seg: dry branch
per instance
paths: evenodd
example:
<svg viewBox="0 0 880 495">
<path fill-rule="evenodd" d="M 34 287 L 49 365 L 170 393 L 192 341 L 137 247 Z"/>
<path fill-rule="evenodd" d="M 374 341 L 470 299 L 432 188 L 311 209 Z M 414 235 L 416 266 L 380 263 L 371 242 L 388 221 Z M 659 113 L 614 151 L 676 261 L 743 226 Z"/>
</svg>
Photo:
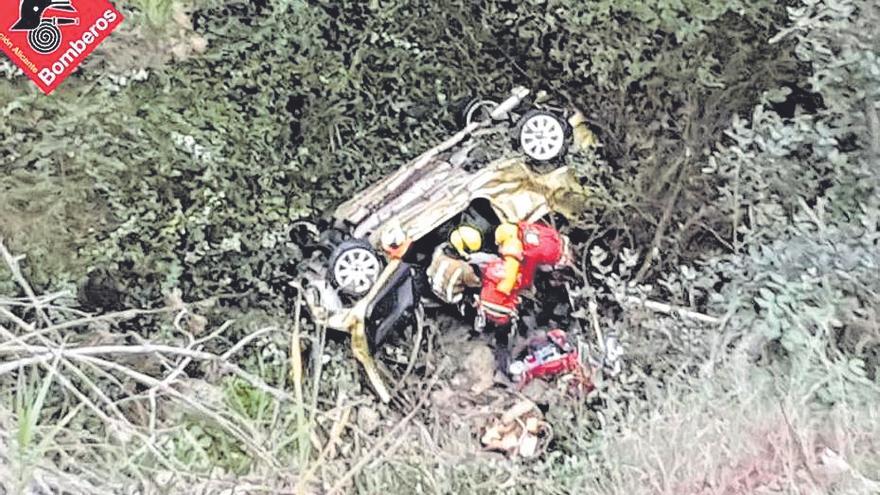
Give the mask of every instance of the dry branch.
<svg viewBox="0 0 880 495">
<path fill-rule="evenodd" d="M 153 309 L 133 309 L 100 315 L 96 315 L 49 304 L 64 294 L 37 295 L 28 283 L 18 264 L 21 258 L 13 256 L 0 240 L 0 254 L 26 298 L 0 298 L 0 322 L 7 321 L 8 325 L 0 325 L 0 379 L 14 372 L 17 376 L 38 376 L 48 384 L 56 383 L 67 397 L 63 403 L 72 405 L 63 424 L 55 424 L 57 429 L 67 428 L 73 419 L 102 425 L 95 433 L 103 432 L 112 442 L 96 447 L 130 453 L 125 467 L 134 471 L 134 475 L 142 479 L 138 460 L 145 452 L 150 454 L 151 469 L 159 468 L 185 476 L 194 474 L 159 443 L 157 432 L 170 430 L 160 426 L 159 395 L 169 404 L 180 404 L 228 434 L 264 466 L 274 470 L 281 467 L 281 461 L 265 449 L 257 432 L 226 410 L 180 391 L 179 386 L 186 378 L 185 369 L 194 362 L 210 364 L 243 380 L 280 403 L 293 401 L 293 397 L 285 391 L 271 386 L 231 361 L 235 355 L 258 339 L 280 329 L 271 325 L 244 336 L 221 354 L 206 351 L 206 344 L 219 336 L 231 326 L 230 320 L 198 340 L 181 324 L 185 318 L 197 317 L 193 310 L 200 302 L 186 304 L 178 298 L 167 306 Z M 88 334 L 93 340 L 101 332 L 87 332 L 96 323 L 111 323 L 151 315 L 167 315 L 185 339 L 183 346 L 154 341 L 135 334 L 137 345 L 120 344 L 113 333 L 109 335 L 113 343 L 96 342 L 92 345 L 73 342 Z M 160 372 L 145 372 L 128 364 L 133 356 L 158 360 Z M 82 455 L 81 446 L 59 448 L 60 458 L 75 459 Z M 137 394 L 129 387 L 134 382 L 150 388 Z M 24 375 L 26 368 L 36 366 L 47 371 L 41 373 Z M 140 402 L 148 404 L 149 416 L 136 414 L 144 410 Z M 48 462 L 48 473 L 59 472 Z M 27 315 L 34 315 L 35 321 L 28 321 Z M 105 466 L 116 471 L 120 466 Z M 75 431 L 69 429 L 67 434 L 76 435 Z M 127 404 L 137 405 L 128 409 Z"/>
<path fill-rule="evenodd" d="M 650 310 L 672 316 L 677 315 L 681 317 L 710 324 L 717 325 L 722 323 L 722 319 L 717 317 L 704 314 L 689 309 L 660 302 L 641 298 L 633 296 L 630 296 L 625 299 L 629 304 L 640 305 Z"/>
</svg>

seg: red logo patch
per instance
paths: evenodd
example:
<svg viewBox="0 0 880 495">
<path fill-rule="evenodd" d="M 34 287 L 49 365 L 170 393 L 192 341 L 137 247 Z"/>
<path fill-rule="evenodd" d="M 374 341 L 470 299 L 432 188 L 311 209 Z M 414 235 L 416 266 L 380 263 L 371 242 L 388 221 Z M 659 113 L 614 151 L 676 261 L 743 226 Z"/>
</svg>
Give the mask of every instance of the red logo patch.
<svg viewBox="0 0 880 495">
<path fill-rule="evenodd" d="M 4 0 L 4 5 L 0 9 L 0 48 L 48 95 L 121 23 L 123 16 L 106 0 L 19 0 L 19 6 L 15 9 L 15 0 Z"/>
</svg>

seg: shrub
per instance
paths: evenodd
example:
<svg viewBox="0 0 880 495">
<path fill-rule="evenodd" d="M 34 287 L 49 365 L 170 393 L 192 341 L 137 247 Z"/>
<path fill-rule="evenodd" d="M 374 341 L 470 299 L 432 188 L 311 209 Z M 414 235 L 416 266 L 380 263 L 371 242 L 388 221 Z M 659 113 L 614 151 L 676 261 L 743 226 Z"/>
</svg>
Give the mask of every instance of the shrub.
<svg viewBox="0 0 880 495">
<path fill-rule="evenodd" d="M 83 227 L 63 216 L 59 241 L 41 234 L 37 226 L 59 218 L 39 214 L 32 234 L 14 239 L 23 249 L 46 240 L 56 258 L 69 251 L 67 266 L 48 268 L 36 281 L 80 280 L 86 270 L 99 268 L 125 287 L 130 303 L 145 305 L 176 286 L 191 298 L 219 292 L 250 292 L 249 301 L 274 301 L 284 281 L 284 265 L 300 256 L 288 235 L 293 222 L 314 217 L 424 149 L 453 128 L 454 103 L 473 95 L 501 95 L 515 84 L 547 89 L 586 109 L 604 145 L 604 157 L 612 167 L 594 181 L 609 186 L 602 224 L 629 231 L 635 245 L 650 239 L 666 194 L 676 182 L 684 184 L 680 208 L 675 208 L 674 221 L 694 211 L 705 197 L 705 185 L 690 180 L 695 164 L 735 114 L 748 108 L 761 91 L 796 76 L 788 42 L 767 47 L 752 40 L 769 37 L 783 13 L 774 2 L 666 2 L 640 2 L 522 2 L 456 3 L 441 6 L 384 2 L 200 2 L 191 6 L 190 18 L 168 2 L 139 2 L 127 10 L 130 20 L 107 44 L 108 65 L 83 68 L 50 99 L 35 97 L 21 77 L 3 81 L 0 91 L 8 95 L 0 143 L 15 173 L 58 181 L 59 209 L 69 217 L 83 211 Z M 138 67 L 139 48 L 127 43 L 132 36 L 166 53 L 189 35 L 204 37 L 208 50 L 166 66 L 151 55 Z M 194 30 L 181 34 L 156 19 L 171 15 L 176 25 L 190 23 Z M 156 46 L 149 34 L 154 31 L 175 41 Z M 692 150 L 686 163 L 676 164 L 687 148 Z M 21 181 L 5 186 L 30 191 Z"/>
</svg>

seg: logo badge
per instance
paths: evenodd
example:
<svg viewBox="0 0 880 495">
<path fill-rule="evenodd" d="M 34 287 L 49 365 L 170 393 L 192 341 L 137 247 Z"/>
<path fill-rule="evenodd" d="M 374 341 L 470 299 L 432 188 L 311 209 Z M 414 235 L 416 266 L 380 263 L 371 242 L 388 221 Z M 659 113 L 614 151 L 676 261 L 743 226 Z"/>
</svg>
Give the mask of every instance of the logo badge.
<svg viewBox="0 0 880 495">
<path fill-rule="evenodd" d="M 18 8 L 14 8 L 15 0 L 0 7 L 0 48 L 48 95 L 121 23 L 123 16 L 106 0 L 19 0 Z"/>
</svg>

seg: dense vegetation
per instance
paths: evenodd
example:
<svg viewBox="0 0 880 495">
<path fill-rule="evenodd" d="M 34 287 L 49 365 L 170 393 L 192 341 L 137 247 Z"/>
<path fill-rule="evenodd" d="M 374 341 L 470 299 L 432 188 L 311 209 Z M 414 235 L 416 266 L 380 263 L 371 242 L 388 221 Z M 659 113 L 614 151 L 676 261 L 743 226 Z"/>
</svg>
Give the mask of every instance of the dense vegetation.
<svg viewBox="0 0 880 495">
<path fill-rule="evenodd" d="M 3 146 L 17 183 L 33 181 L 35 192 L 15 187 L 21 198 L 10 198 L 10 216 L 38 218 L 15 237 L 39 240 L 37 250 L 57 249 L 51 258 L 78 258 L 50 275 L 74 277 L 91 267 L 108 269 L 133 300 L 143 304 L 178 285 L 187 293 L 211 294 L 219 290 L 260 290 L 296 248 L 284 245 L 291 222 L 311 217 L 413 155 L 454 127 L 455 102 L 476 95 L 502 95 L 515 84 L 555 91 L 587 111 L 605 146 L 616 198 L 609 201 L 609 227 L 639 220 L 638 235 L 658 223 L 667 192 L 694 172 L 735 113 L 748 113 L 762 91 L 788 83 L 801 86 L 790 40 L 773 45 L 751 41 L 769 38 L 786 14 L 772 2 L 649 5 L 637 2 L 568 7 L 517 2 L 476 7 L 469 2 L 440 6 L 372 3 L 222 2 L 203 5 L 190 14 L 156 20 L 148 36 L 174 36 L 181 23 L 206 41 L 208 49 L 171 65 L 138 66 L 141 37 L 116 40 L 105 49 L 128 52 L 94 57 L 94 65 L 52 99 L 38 97 L 21 78 L 3 90 L 30 116 L 5 121 Z M 688 186 L 681 200 L 693 209 L 705 203 L 704 191 Z M 72 231 L 32 235 L 27 229 L 51 231 L 59 214 Z M 34 193 L 63 196 L 51 207 L 31 200 Z M 192 42 L 190 31 L 178 43 Z M 413 17 L 432 21 L 411 23 Z"/>
<path fill-rule="evenodd" d="M 235 317 L 234 335 L 243 336 L 262 325 L 296 328 L 286 284 L 287 270 L 300 256 L 296 223 L 317 221 L 324 211 L 453 131 L 459 103 L 477 95 L 501 95 L 517 84 L 543 90 L 584 111 L 602 146 L 596 156 L 569 158 L 593 193 L 589 211 L 575 225 L 589 279 L 601 282 L 581 298 L 600 302 L 601 325 L 622 335 L 629 353 L 625 377 L 600 389 L 604 428 L 598 429 L 585 410 L 558 408 L 556 448 L 536 465 L 501 465 L 468 455 L 470 439 L 450 435 L 440 447 L 409 441 L 388 463 L 352 477 L 366 494 L 406 485 L 440 493 L 488 492 L 510 477 L 521 491 L 628 493 L 750 493 L 744 482 L 794 493 L 872 493 L 880 479 L 878 393 L 880 280 L 880 7 L 868 0 L 750 1 L 626 0 L 484 2 L 140 0 L 121 7 L 128 19 L 53 96 L 44 97 L 5 60 L 0 63 L 0 235 L 12 253 L 26 254 L 22 272 L 39 293 L 67 289 L 69 297 L 56 302 L 90 311 L 150 308 L 220 296 L 220 305 L 200 309 L 212 329 Z M 145 483 L 155 470 L 189 468 L 165 484 L 216 470 L 250 475 L 275 488 L 299 477 L 318 456 L 303 439 L 302 403 L 291 410 L 284 400 L 229 377 L 212 381 L 228 413 L 280 445 L 270 461 L 255 455 L 215 422 L 191 418 L 156 444 L 175 461 L 163 466 L 148 452 L 127 453 L 124 441 L 106 432 L 75 443 L 111 443 L 93 459 L 130 459 L 119 476 Z M 38 424 L 40 438 L 69 438 L 75 428 L 94 429 L 93 419 L 76 417 L 66 395 L 27 415 L 49 371 L 36 367 L 4 375 L 0 422 L 6 432 Z M 295 385 L 287 376 L 286 337 L 248 345 L 244 367 L 284 391 Z M 32 448 L 4 434 L 0 442 L 29 455 L 0 460 L 0 470 L 27 487 L 29 467 L 45 457 L 70 472 L 62 453 Z M 360 392 L 344 359 L 323 372 L 330 404 Z M 720 325 L 649 313 L 633 301 L 646 296 L 718 317 Z M 124 328 L 150 338 L 174 333 L 171 320 L 145 318 Z M 0 303 L 25 295 L 9 272 L 0 271 Z M 839 473 L 822 473 L 820 460 L 834 453 Z M 67 413 L 75 415 L 62 436 L 50 426 Z M 23 320 L 36 322 L 38 313 L 10 306 Z M 334 473 L 348 462 L 343 454 L 326 468 Z M 89 326 L 80 333 L 110 331 Z"/>
</svg>

